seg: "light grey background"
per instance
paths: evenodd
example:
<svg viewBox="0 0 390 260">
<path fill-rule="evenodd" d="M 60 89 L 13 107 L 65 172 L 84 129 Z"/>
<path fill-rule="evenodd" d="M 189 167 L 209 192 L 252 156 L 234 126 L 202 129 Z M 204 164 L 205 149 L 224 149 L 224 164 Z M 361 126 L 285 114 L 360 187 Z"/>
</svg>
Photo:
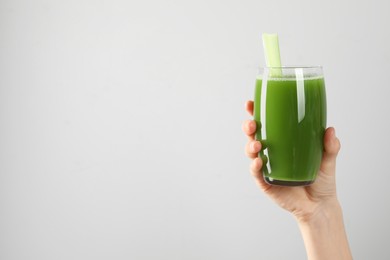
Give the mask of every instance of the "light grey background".
<svg viewBox="0 0 390 260">
<path fill-rule="evenodd" d="M 292 217 L 274 204 L 257 188 L 248 171 L 250 161 L 243 155 L 246 139 L 241 130 L 241 123 L 249 117 L 244 111 L 244 101 L 252 98 L 257 68 L 264 64 L 260 34 L 264 32 L 279 32 L 283 65 L 324 65 L 328 100 L 328 125 L 334 125 L 343 144 L 338 163 L 338 189 L 354 259 L 389 259 L 390 219 L 388 153 L 390 128 L 389 123 L 390 22 L 388 1 L 315 1 L 311 0 L 291 1 L 220 1 L 212 0 L 182 1 L 89 1 L 85 0 L 59 1 L 1 0 L 0 5 L 0 259 L 226 259 L 302 259 L 306 257 L 299 231 Z"/>
</svg>

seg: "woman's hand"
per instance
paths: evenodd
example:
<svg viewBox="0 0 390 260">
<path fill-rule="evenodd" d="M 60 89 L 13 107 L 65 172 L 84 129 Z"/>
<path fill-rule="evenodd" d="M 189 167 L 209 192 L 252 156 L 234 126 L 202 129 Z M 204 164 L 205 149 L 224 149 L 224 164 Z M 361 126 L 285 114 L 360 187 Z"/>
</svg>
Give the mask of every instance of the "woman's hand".
<svg viewBox="0 0 390 260">
<path fill-rule="evenodd" d="M 324 150 L 322 159 L 320 169 L 315 182 L 309 186 L 291 187 L 275 186 L 267 184 L 264 180 L 261 169 L 263 165 L 262 160 L 258 157 L 258 153 L 261 149 L 261 143 L 255 140 L 254 136 L 256 131 L 256 122 L 252 120 L 247 120 L 243 125 L 243 129 L 248 138 L 248 142 L 246 146 L 246 153 L 249 158 L 253 159 L 250 168 L 251 173 L 255 178 L 258 185 L 270 198 L 283 208 L 290 212 L 300 221 L 307 221 L 318 215 L 328 211 L 334 207 L 339 207 L 336 193 L 335 174 L 336 162 L 336 158 L 340 148 L 340 143 L 335 134 L 334 128 L 327 128 L 324 137 Z M 253 116 L 253 102 L 249 100 L 246 104 L 246 109 L 249 114 Z"/>
</svg>

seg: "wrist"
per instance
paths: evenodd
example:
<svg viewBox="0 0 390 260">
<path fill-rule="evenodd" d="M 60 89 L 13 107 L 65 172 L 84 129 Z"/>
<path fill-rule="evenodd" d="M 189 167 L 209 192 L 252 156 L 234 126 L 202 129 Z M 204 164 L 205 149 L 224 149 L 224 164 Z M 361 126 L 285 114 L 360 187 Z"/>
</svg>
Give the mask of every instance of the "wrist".
<svg viewBox="0 0 390 260">
<path fill-rule="evenodd" d="M 294 214 L 294 216 L 297 221 L 299 225 L 308 225 L 313 226 L 318 225 L 322 225 L 331 221 L 339 220 L 343 218 L 342 215 L 342 209 L 339 202 L 336 197 L 322 202 L 312 204 L 307 211 L 298 214 Z"/>
</svg>

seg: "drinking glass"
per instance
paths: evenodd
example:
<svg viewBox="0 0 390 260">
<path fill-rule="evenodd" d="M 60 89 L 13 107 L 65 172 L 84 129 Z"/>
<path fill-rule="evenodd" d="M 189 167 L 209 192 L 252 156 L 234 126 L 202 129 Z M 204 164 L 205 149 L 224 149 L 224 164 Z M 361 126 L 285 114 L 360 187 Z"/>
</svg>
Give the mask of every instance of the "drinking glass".
<svg viewBox="0 0 390 260">
<path fill-rule="evenodd" d="M 322 66 L 310 66 L 308 67 L 269 67 L 261 68 L 256 81 L 254 104 L 254 119 L 257 125 L 256 139 L 262 142 L 262 149 L 259 154 L 263 161 L 263 176 L 266 182 L 273 185 L 290 186 L 299 186 L 308 185 L 314 182 L 320 167 L 323 151 L 323 138 L 326 126 L 326 94 Z"/>
</svg>

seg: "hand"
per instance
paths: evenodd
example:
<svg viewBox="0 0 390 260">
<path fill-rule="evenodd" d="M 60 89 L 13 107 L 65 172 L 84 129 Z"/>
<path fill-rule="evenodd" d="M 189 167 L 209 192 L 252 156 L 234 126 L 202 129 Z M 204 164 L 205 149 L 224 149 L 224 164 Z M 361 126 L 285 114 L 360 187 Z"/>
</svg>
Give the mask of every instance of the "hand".
<svg viewBox="0 0 390 260">
<path fill-rule="evenodd" d="M 247 120 L 243 125 L 243 129 L 249 140 L 246 146 L 246 153 L 249 158 L 253 159 L 250 170 L 260 188 L 273 200 L 280 206 L 293 214 L 299 221 L 304 222 L 310 220 L 317 215 L 325 212 L 339 205 L 337 200 L 335 178 L 336 158 L 340 148 L 340 143 L 335 134 L 334 128 L 327 128 L 324 135 L 324 150 L 319 172 L 315 182 L 309 186 L 293 187 L 288 187 L 269 185 L 264 181 L 261 169 L 263 165 L 262 160 L 258 157 L 258 153 L 261 149 L 261 143 L 255 140 L 254 135 L 256 131 L 256 123 L 252 120 Z M 253 102 L 249 100 L 246 104 L 246 109 L 250 115 L 253 115 Z"/>
</svg>

